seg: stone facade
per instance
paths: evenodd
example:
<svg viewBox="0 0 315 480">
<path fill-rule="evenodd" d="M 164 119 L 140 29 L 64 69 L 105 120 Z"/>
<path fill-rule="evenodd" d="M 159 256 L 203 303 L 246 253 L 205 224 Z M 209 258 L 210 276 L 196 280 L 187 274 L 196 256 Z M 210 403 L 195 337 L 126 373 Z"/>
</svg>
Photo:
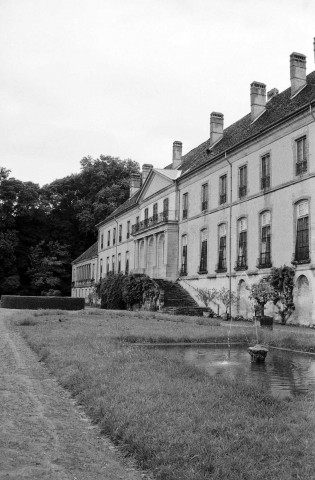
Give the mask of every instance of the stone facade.
<svg viewBox="0 0 315 480">
<path fill-rule="evenodd" d="M 251 98 L 250 113 L 226 129 L 223 129 L 224 115 L 215 111 L 211 114 L 209 139 L 182 157 L 182 142 L 173 142 L 173 163 L 164 169 L 156 169 L 149 165 L 145 166 L 145 176 L 136 184 L 133 180 L 130 199 L 99 225 L 97 272 L 98 279 L 110 271 L 145 273 L 154 278 L 177 280 L 200 303 L 196 296 L 196 288 L 228 288 L 231 276 L 232 289 L 240 294 L 239 302 L 233 312 L 250 318 L 254 314 L 248 298 L 248 287 L 270 272 L 270 268 L 292 263 L 296 266 L 295 287 L 295 310 L 291 320 L 306 325 L 315 324 L 315 79 L 315 71 L 307 76 L 302 63 L 307 61 L 303 54 L 291 54 L 291 87 L 279 94 L 277 88 L 266 94 L 266 86 L 260 82 L 253 82 L 250 87 Z M 299 69 L 292 68 L 293 62 L 299 62 Z M 222 311 L 222 305 L 213 305 L 214 309 Z"/>
</svg>

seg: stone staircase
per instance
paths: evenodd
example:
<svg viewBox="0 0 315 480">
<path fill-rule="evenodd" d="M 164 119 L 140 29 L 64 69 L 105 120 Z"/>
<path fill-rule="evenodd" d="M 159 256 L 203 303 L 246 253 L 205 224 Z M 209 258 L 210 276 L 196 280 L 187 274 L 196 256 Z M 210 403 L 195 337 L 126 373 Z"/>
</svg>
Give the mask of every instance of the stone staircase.
<svg viewBox="0 0 315 480">
<path fill-rule="evenodd" d="M 163 292 L 164 290 L 164 305 L 161 312 L 176 315 L 183 315 L 202 316 L 204 311 L 207 311 L 208 309 L 199 306 L 186 290 L 180 286 L 177 282 L 173 282 L 162 279 L 154 279 L 154 281 Z"/>
</svg>

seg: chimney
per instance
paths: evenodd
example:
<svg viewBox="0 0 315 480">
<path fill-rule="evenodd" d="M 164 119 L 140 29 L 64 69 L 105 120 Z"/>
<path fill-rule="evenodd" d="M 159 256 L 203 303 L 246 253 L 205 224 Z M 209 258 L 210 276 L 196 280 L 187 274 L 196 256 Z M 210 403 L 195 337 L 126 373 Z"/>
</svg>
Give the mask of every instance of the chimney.
<svg viewBox="0 0 315 480">
<path fill-rule="evenodd" d="M 131 174 L 130 181 L 130 197 L 131 197 L 140 189 L 141 185 L 141 175 L 139 174 Z"/>
<path fill-rule="evenodd" d="M 294 95 L 306 85 L 306 56 L 299 53 L 293 52 L 290 56 L 290 69 L 291 91 L 291 96 Z"/>
<path fill-rule="evenodd" d="M 224 115 L 221 113 L 216 112 L 212 112 L 210 115 L 210 146 L 218 141 L 223 137 L 223 133 Z"/>
<path fill-rule="evenodd" d="M 279 90 L 276 88 L 275 88 L 271 89 L 271 90 L 267 92 L 267 101 L 269 101 L 273 98 L 279 94 Z"/>
<path fill-rule="evenodd" d="M 251 83 L 250 87 L 251 109 L 251 120 L 253 121 L 261 114 L 265 111 L 266 99 L 266 85 L 263 83 L 257 82 L 255 81 Z"/>
<path fill-rule="evenodd" d="M 173 150 L 172 165 L 172 169 L 174 169 L 178 168 L 181 162 L 182 154 L 182 142 L 178 141 L 174 141 L 173 144 Z"/>
<path fill-rule="evenodd" d="M 142 169 L 142 185 L 143 185 L 147 177 L 151 170 L 152 168 L 153 170 L 153 165 L 149 164 L 143 164 Z"/>
</svg>

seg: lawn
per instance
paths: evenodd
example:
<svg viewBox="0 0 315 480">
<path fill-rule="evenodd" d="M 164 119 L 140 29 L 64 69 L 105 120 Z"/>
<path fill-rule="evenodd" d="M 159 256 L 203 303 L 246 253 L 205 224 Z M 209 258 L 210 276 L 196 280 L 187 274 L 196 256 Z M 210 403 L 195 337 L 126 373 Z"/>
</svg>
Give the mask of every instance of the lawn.
<svg viewBox="0 0 315 480">
<path fill-rule="evenodd" d="M 175 354 L 165 357 L 162 351 L 142 347 L 136 344 L 140 342 L 228 342 L 254 343 L 256 339 L 255 327 L 247 326 L 218 326 L 216 320 L 193 317 L 167 317 L 160 314 L 101 311 L 77 312 L 18 312 L 13 314 L 12 320 L 34 350 L 58 379 L 84 407 L 94 422 L 99 424 L 104 432 L 128 454 L 133 456 L 141 467 L 150 471 L 156 480 L 246 479 L 250 480 L 315 479 L 315 442 L 314 395 L 296 397 L 292 400 L 278 400 L 268 396 L 264 392 L 245 385 L 240 377 L 236 382 L 210 377 L 205 373 L 180 361 Z M 314 347 L 314 334 L 289 327 L 263 332 L 259 328 L 259 340 L 279 346 L 312 351 Z"/>
</svg>

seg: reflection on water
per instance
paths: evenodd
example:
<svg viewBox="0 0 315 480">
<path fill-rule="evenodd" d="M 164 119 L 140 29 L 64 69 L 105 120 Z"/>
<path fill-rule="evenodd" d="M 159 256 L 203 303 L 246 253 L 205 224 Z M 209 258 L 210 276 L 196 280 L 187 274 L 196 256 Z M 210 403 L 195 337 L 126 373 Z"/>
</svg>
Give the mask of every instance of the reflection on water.
<svg viewBox="0 0 315 480">
<path fill-rule="evenodd" d="M 239 380 L 247 384 L 263 388 L 267 394 L 268 393 L 278 398 L 290 397 L 297 394 L 306 393 L 310 391 L 315 391 L 315 358 L 314 356 L 270 349 L 267 355 L 265 363 L 252 363 L 246 346 L 240 347 L 233 346 L 230 350 L 226 347 L 222 346 L 212 346 L 210 347 L 168 347 L 168 350 L 177 351 L 179 355 L 183 357 L 186 362 L 190 364 L 206 370 L 211 376 L 221 376 L 228 379 Z"/>
</svg>

